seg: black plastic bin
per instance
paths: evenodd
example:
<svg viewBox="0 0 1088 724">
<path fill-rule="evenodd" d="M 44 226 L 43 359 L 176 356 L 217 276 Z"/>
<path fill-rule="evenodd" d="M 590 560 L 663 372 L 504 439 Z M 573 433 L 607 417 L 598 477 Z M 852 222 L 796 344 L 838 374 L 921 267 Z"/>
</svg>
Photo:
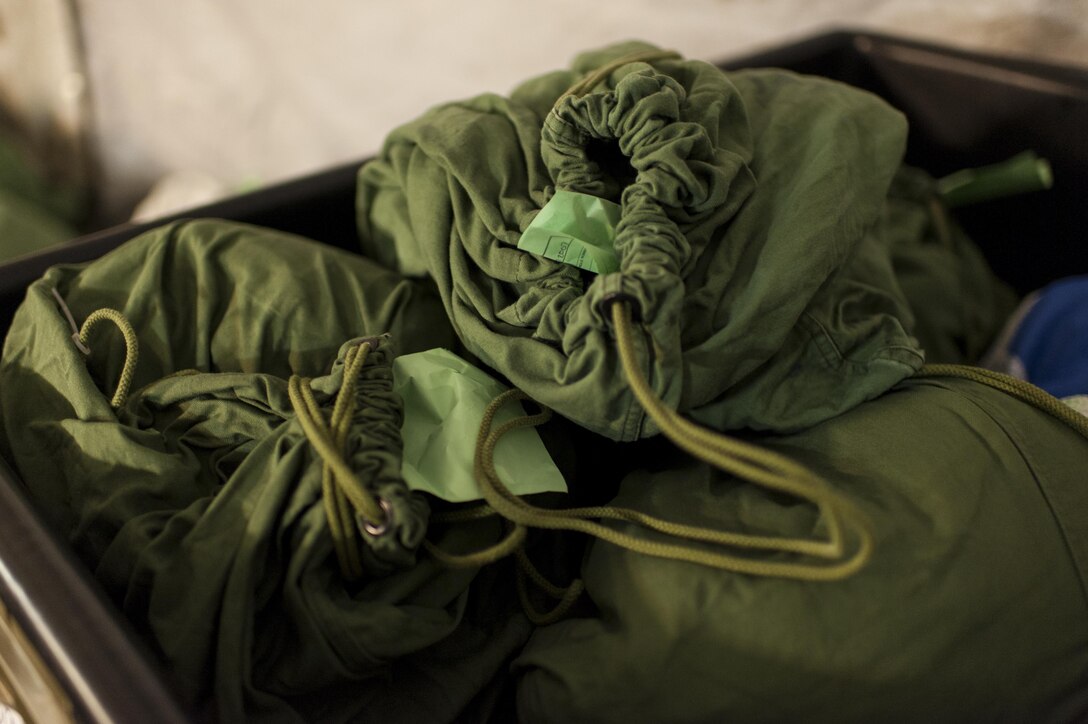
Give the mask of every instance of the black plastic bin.
<svg viewBox="0 0 1088 724">
<path fill-rule="evenodd" d="M 959 51 L 878 35 L 845 31 L 832 33 L 722 64 L 726 68 L 777 66 L 836 79 L 873 91 L 907 114 L 911 127 L 907 161 L 939 175 L 961 168 L 995 163 L 1028 148 L 1051 160 L 1055 189 L 962 209 L 956 216 L 984 250 L 998 275 L 1024 293 L 1059 277 L 1088 271 L 1088 133 L 1088 71 Z M 44 675 L 24 674 L 25 683 L 38 679 L 44 690 L 20 692 L 28 705 L 36 695 L 60 701 L 77 721 L 166 722 L 199 719 L 199 713 L 181 711 L 169 691 L 169 673 L 161 671 L 65 544 L 45 528 L 23 493 L 20 481 L 0 459 L 0 702 L 11 666 L 42 666 Z M 346 248 L 354 247 L 354 185 L 357 162 L 194 210 L 181 216 L 213 216 L 273 227 Z M 0 330 L 5 332 L 27 286 L 53 264 L 91 260 L 168 218 L 152 224 L 123 225 L 0 266 Z M 14 650 L 31 651 L 30 658 L 19 657 Z"/>
</svg>

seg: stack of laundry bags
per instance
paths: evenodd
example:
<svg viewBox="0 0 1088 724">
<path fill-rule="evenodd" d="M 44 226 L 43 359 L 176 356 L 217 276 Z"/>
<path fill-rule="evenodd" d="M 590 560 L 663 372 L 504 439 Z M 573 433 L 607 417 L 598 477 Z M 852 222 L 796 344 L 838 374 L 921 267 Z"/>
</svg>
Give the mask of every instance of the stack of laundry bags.
<svg viewBox="0 0 1088 724">
<path fill-rule="evenodd" d="M 929 176 L 901 165 L 907 126 L 899 113 L 875 97 L 840 84 L 769 69 L 728 73 L 637 43 L 584 54 L 568 69 L 528 81 L 506 98 L 490 95 L 439 107 L 391 134 L 380 156 L 360 169 L 357 208 L 362 256 L 276 232 L 214 220 L 179 223 L 148 233 L 91 264 L 55 267 L 32 286 L 10 329 L 0 366 L 1 454 L 13 463 L 36 502 L 166 663 L 184 700 L 222 720 L 554 721 L 1071 719 L 1088 710 L 1088 493 L 1081 476 L 1088 424 L 1048 396 L 961 369 L 922 364 L 977 362 L 1016 303 L 945 209 Z M 441 346 L 463 355 L 555 414 L 530 417 L 570 491 L 505 502 L 494 491 L 488 449 L 510 442 L 487 428 L 459 430 L 495 515 L 408 488 L 401 473 L 403 401 L 393 392 L 397 356 Z M 693 455 L 672 445 L 671 417 L 649 413 L 647 398 L 698 422 Z M 731 455 L 708 450 L 764 450 L 740 466 L 710 464 Z M 548 597 L 565 601 L 557 621 L 536 612 Z M 836 537 L 842 545 L 824 560 L 810 551 Z M 612 514 L 619 506 L 676 526 Z"/>
</svg>

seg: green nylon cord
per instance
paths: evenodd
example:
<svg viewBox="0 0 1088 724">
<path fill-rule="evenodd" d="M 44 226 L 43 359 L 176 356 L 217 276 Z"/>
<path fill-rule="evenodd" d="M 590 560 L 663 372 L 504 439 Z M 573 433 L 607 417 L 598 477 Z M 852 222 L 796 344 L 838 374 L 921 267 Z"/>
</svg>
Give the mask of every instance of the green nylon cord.
<svg viewBox="0 0 1088 724">
<path fill-rule="evenodd" d="M 378 501 L 368 488 L 359 481 L 345 459 L 345 447 L 352 417 L 356 408 L 356 392 L 358 380 L 371 347 L 365 342 L 347 352 L 340 390 L 338 391 L 330 421 L 327 425 L 311 389 L 309 379 L 294 375 L 289 379 L 288 392 L 296 416 L 307 438 L 322 460 L 322 492 L 326 516 L 342 574 L 349 580 L 359 579 L 363 573 L 361 559 L 356 542 L 357 530 L 352 510 L 369 522 L 379 524 L 386 520 L 386 515 Z"/>
<path fill-rule="evenodd" d="M 573 85 L 559 97 L 554 105 L 556 106 L 567 97 L 577 97 L 583 95 L 603 81 L 613 72 L 623 66 L 631 63 L 640 62 L 648 63 L 659 60 L 682 58 L 677 52 L 664 50 L 643 50 L 634 52 L 618 58 L 594 70 L 585 77 Z"/>
<path fill-rule="evenodd" d="M 494 450 L 499 440 L 513 429 L 538 424 L 548 418 L 546 413 L 515 418 L 492 430 L 495 413 L 506 403 L 518 399 L 529 399 L 520 390 L 509 390 L 493 400 L 485 411 L 479 434 L 475 462 L 476 475 L 484 498 L 497 515 L 526 527 L 581 532 L 644 555 L 699 564 L 733 572 L 808 580 L 835 580 L 851 574 L 863 565 L 870 552 L 871 544 L 865 537 L 860 543 L 858 552 L 846 561 L 831 565 L 808 565 L 785 561 L 765 561 L 681 545 L 649 540 L 614 529 L 590 519 L 595 518 L 629 521 L 678 539 L 795 553 L 792 539 L 745 535 L 677 524 L 624 508 L 602 507 L 556 510 L 535 507 L 510 492 L 500 480 L 494 467 Z M 852 524 L 860 526 L 861 516 L 843 503 L 838 513 Z M 835 551 L 825 544 L 812 547 L 825 557 Z"/>
<path fill-rule="evenodd" d="M 120 330 L 124 338 L 126 349 L 125 361 L 122 370 L 115 392 L 110 403 L 112 408 L 117 409 L 125 404 L 134 376 L 138 358 L 139 349 L 137 336 L 133 328 L 123 314 L 115 309 L 104 308 L 95 311 L 87 317 L 80 329 L 78 335 L 79 342 L 85 347 L 89 347 L 89 339 L 91 331 L 100 321 L 107 320 L 113 322 Z"/>
<path fill-rule="evenodd" d="M 342 573 L 348 581 L 362 577 L 363 571 L 360 553 L 355 543 L 354 522 L 346 495 L 336 481 L 332 468 L 326 461 L 322 464 L 322 489 L 327 521 Z M 349 429 L 349 423 L 355 407 L 355 390 L 358 376 L 369 351 L 369 344 L 364 344 L 350 349 L 346 354 L 345 365 L 341 387 L 334 404 L 331 423 L 336 448 L 343 456 Z"/>
<path fill-rule="evenodd" d="M 739 535 L 735 533 L 683 525 L 661 520 L 634 510 L 607 506 L 557 510 L 536 508 L 509 492 L 497 477 L 493 464 L 494 447 L 502 436 L 514 428 L 537 423 L 532 418 L 526 417 L 510 421 L 494 431 L 490 431 L 490 420 L 500 405 L 511 399 L 527 399 L 521 392 L 511 391 L 494 401 L 482 430 L 482 442 L 477 458 L 477 476 L 484 480 L 486 489 L 492 492 L 487 501 L 504 516 L 520 516 L 516 508 L 533 516 L 533 521 L 523 521 L 535 527 L 562 527 L 570 522 L 570 518 L 584 519 L 601 518 L 620 520 L 637 524 L 674 537 L 726 546 L 753 543 L 750 547 L 772 547 L 778 551 L 778 545 L 785 540 L 787 547 L 793 547 L 791 540 L 772 537 Z M 824 546 L 816 546 L 815 554 L 831 555 Z M 545 521 L 540 518 L 554 518 L 554 521 Z M 804 553 L 808 546 L 799 546 Z M 800 541 L 806 545 L 810 541 Z M 500 499 L 496 506 L 495 498 Z"/>
<path fill-rule="evenodd" d="M 442 549 L 428 540 L 424 540 L 424 547 L 442 564 L 451 568 L 473 568 L 491 564 L 521 549 L 524 543 L 528 530 L 522 525 L 514 524 L 510 526 L 508 534 L 496 544 L 487 548 L 469 553 L 461 554 L 450 553 Z"/>
<path fill-rule="evenodd" d="M 529 558 L 523 547 L 515 551 L 518 565 L 516 571 L 518 596 L 523 610 L 532 623 L 539 626 L 551 624 L 563 618 L 577 601 L 585 590 L 584 582 L 580 579 L 574 579 L 568 587 L 564 588 L 554 585 L 543 576 Z M 550 597 L 557 600 L 557 603 L 550 611 L 539 612 L 529 597 L 528 582 L 529 580 L 540 590 Z"/>
<path fill-rule="evenodd" d="M 947 364 L 925 365 L 915 376 L 922 378 L 952 377 L 970 380 L 1003 392 L 1037 408 L 1064 423 L 1088 439 L 1088 418 L 1040 388 L 1025 381 L 994 371 L 983 368 Z"/>
<path fill-rule="evenodd" d="M 528 619 L 536 625 L 545 625 L 560 620 L 577 601 L 584 589 L 584 583 L 577 578 L 566 589 L 556 586 L 546 579 L 532 563 L 524 550 L 527 528 L 519 524 L 512 524 L 508 522 L 508 534 L 494 545 L 471 553 L 457 554 L 446 551 L 428 540 L 424 540 L 424 548 L 442 565 L 450 569 L 477 568 L 494 563 L 512 554 L 516 560 L 517 589 L 520 603 Z M 543 613 L 537 610 L 529 595 L 527 582 L 531 582 L 547 595 L 558 600 L 557 606 Z M 485 506 L 471 510 L 475 514 L 468 518 L 461 518 L 458 522 L 496 515 L 495 510 Z"/>
<path fill-rule="evenodd" d="M 817 507 L 827 523 L 829 534 L 827 542 L 756 537 L 739 534 L 733 545 L 826 557 L 842 558 L 844 548 L 842 534 L 844 526 L 851 528 L 858 539 L 857 548 L 853 555 L 832 566 L 791 564 L 778 572 L 765 574 L 812 580 L 833 580 L 851 575 L 863 566 L 871 554 L 872 536 L 862 514 L 846 499 L 834 492 L 827 484 L 800 465 L 768 450 L 704 429 L 685 419 L 664 405 L 652 390 L 639 368 L 632 331 L 631 311 L 626 302 L 612 305 L 612 318 L 623 367 L 633 393 L 666 437 L 683 450 L 708 463 L 756 484 L 810 501 Z"/>
</svg>

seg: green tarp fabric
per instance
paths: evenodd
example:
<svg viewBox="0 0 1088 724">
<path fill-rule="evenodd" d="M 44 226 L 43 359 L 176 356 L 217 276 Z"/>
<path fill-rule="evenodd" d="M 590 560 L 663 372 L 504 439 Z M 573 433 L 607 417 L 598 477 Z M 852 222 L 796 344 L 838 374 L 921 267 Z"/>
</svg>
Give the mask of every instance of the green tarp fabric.
<svg viewBox="0 0 1088 724">
<path fill-rule="evenodd" d="M 57 266 L 30 287 L 7 336 L 0 375 L 3 453 L 26 482 L 40 510 L 92 568 L 97 578 L 164 658 L 178 689 L 193 703 L 213 698 L 222 722 L 248 718 L 345 720 L 371 705 L 433 718 L 452 715 L 468 704 L 527 634 L 527 625 L 502 615 L 462 626 L 474 570 L 447 571 L 416 551 L 427 529 L 428 504 L 400 482 L 400 403 L 392 388 L 392 344 L 406 353 L 456 343 L 433 292 L 360 257 L 288 235 L 225 222 L 205 221 L 171 225 L 138 238 L 90 265 Z M 360 480 L 391 506 L 392 530 L 361 542 L 366 577 L 358 585 L 345 584 L 335 561 L 322 500 L 322 463 L 296 418 L 285 379 L 293 374 L 310 376 L 315 397 L 328 414 L 344 376 L 344 354 L 362 338 L 374 344 L 355 387 L 359 405 L 350 422 L 346 459 Z M 132 394 L 116 412 L 108 402 L 125 362 L 125 343 L 107 324 L 93 331 L 88 359 L 78 350 L 54 289 L 79 321 L 100 308 L 115 308 L 130 321 L 141 344 Z M 436 540 L 452 550 L 494 543 L 501 530 L 495 522 L 455 528 Z M 391 703 L 390 694 L 430 680 L 434 688 L 430 701 Z M 449 638 L 463 655 L 459 660 L 433 645 Z"/>
<path fill-rule="evenodd" d="M 675 60 L 625 64 L 588 95 L 555 100 L 584 73 L 616 57 L 652 46 L 625 44 L 579 57 L 572 69 L 529 81 L 507 98 L 490 95 L 439 107 L 390 134 L 379 158 L 361 168 L 357 206 L 364 253 L 406 273 L 432 276 L 454 327 L 467 349 L 535 399 L 592 430 L 623 441 L 657 432 L 626 387 L 602 302 L 617 296 L 635 300 L 647 338 L 641 359 L 656 392 L 667 404 L 718 429 L 753 428 L 780 431 L 803 429 L 878 395 L 920 367 L 924 357 L 908 331 L 912 315 L 894 277 L 879 220 L 890 183 L 901 162 L 906 132 L 903 116 L 875 97 L 840 84 L 769 69 L 725 74 L 707 63 Z M 591 194 L 623 204 L 615 241 L 621 271 L 598 276 L 516 249 L 521 234 L 557 190 Z"/>
<path fill-rule="evenodd" d="M 1082 721 L 1088 709 L 1088 495 L 1083 473 L 1088 441 L 1047 414 L 978 383 L 942 378 L 906 381 L 885 396 L 800 434 L 763 440 L 768 447 L 806 465 L 844 493 L 869 516 L 876 538 L 873 559 L 859 574 L 838 583 L 812 583 L 726 574 L 690 564 L 643 557 L 607 544 L 594 543 L 581 571 L 598 616 L 567 620 L 537 631 L 517 661 L 519 721 L 530 722 L 845 722 Z M 626 478 L 615 502 L 685 524 L 809 536 L 818 525 L 804 509 L 675 454 Z"/>
</svg>

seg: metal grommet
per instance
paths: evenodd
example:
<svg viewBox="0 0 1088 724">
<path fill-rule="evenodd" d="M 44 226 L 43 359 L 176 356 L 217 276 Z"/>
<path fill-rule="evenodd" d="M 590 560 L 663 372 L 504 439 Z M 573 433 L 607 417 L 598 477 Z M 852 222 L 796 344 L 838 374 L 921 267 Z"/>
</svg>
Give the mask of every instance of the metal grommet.
<svg viewBox="0 0 1088 724">
<path fill-rule="evenodd" d="M 384 514 L 384 520 L 380 523 L 374 523 L 366 520 L 359 516 L 358 519 L 364 532 L 369 535 L 375 537 L 380 536 L 389 531 L 392 526 L 393 520 L 393 507 L 385 498 L 377 497 L 378 503 Z"/>
</svg>

